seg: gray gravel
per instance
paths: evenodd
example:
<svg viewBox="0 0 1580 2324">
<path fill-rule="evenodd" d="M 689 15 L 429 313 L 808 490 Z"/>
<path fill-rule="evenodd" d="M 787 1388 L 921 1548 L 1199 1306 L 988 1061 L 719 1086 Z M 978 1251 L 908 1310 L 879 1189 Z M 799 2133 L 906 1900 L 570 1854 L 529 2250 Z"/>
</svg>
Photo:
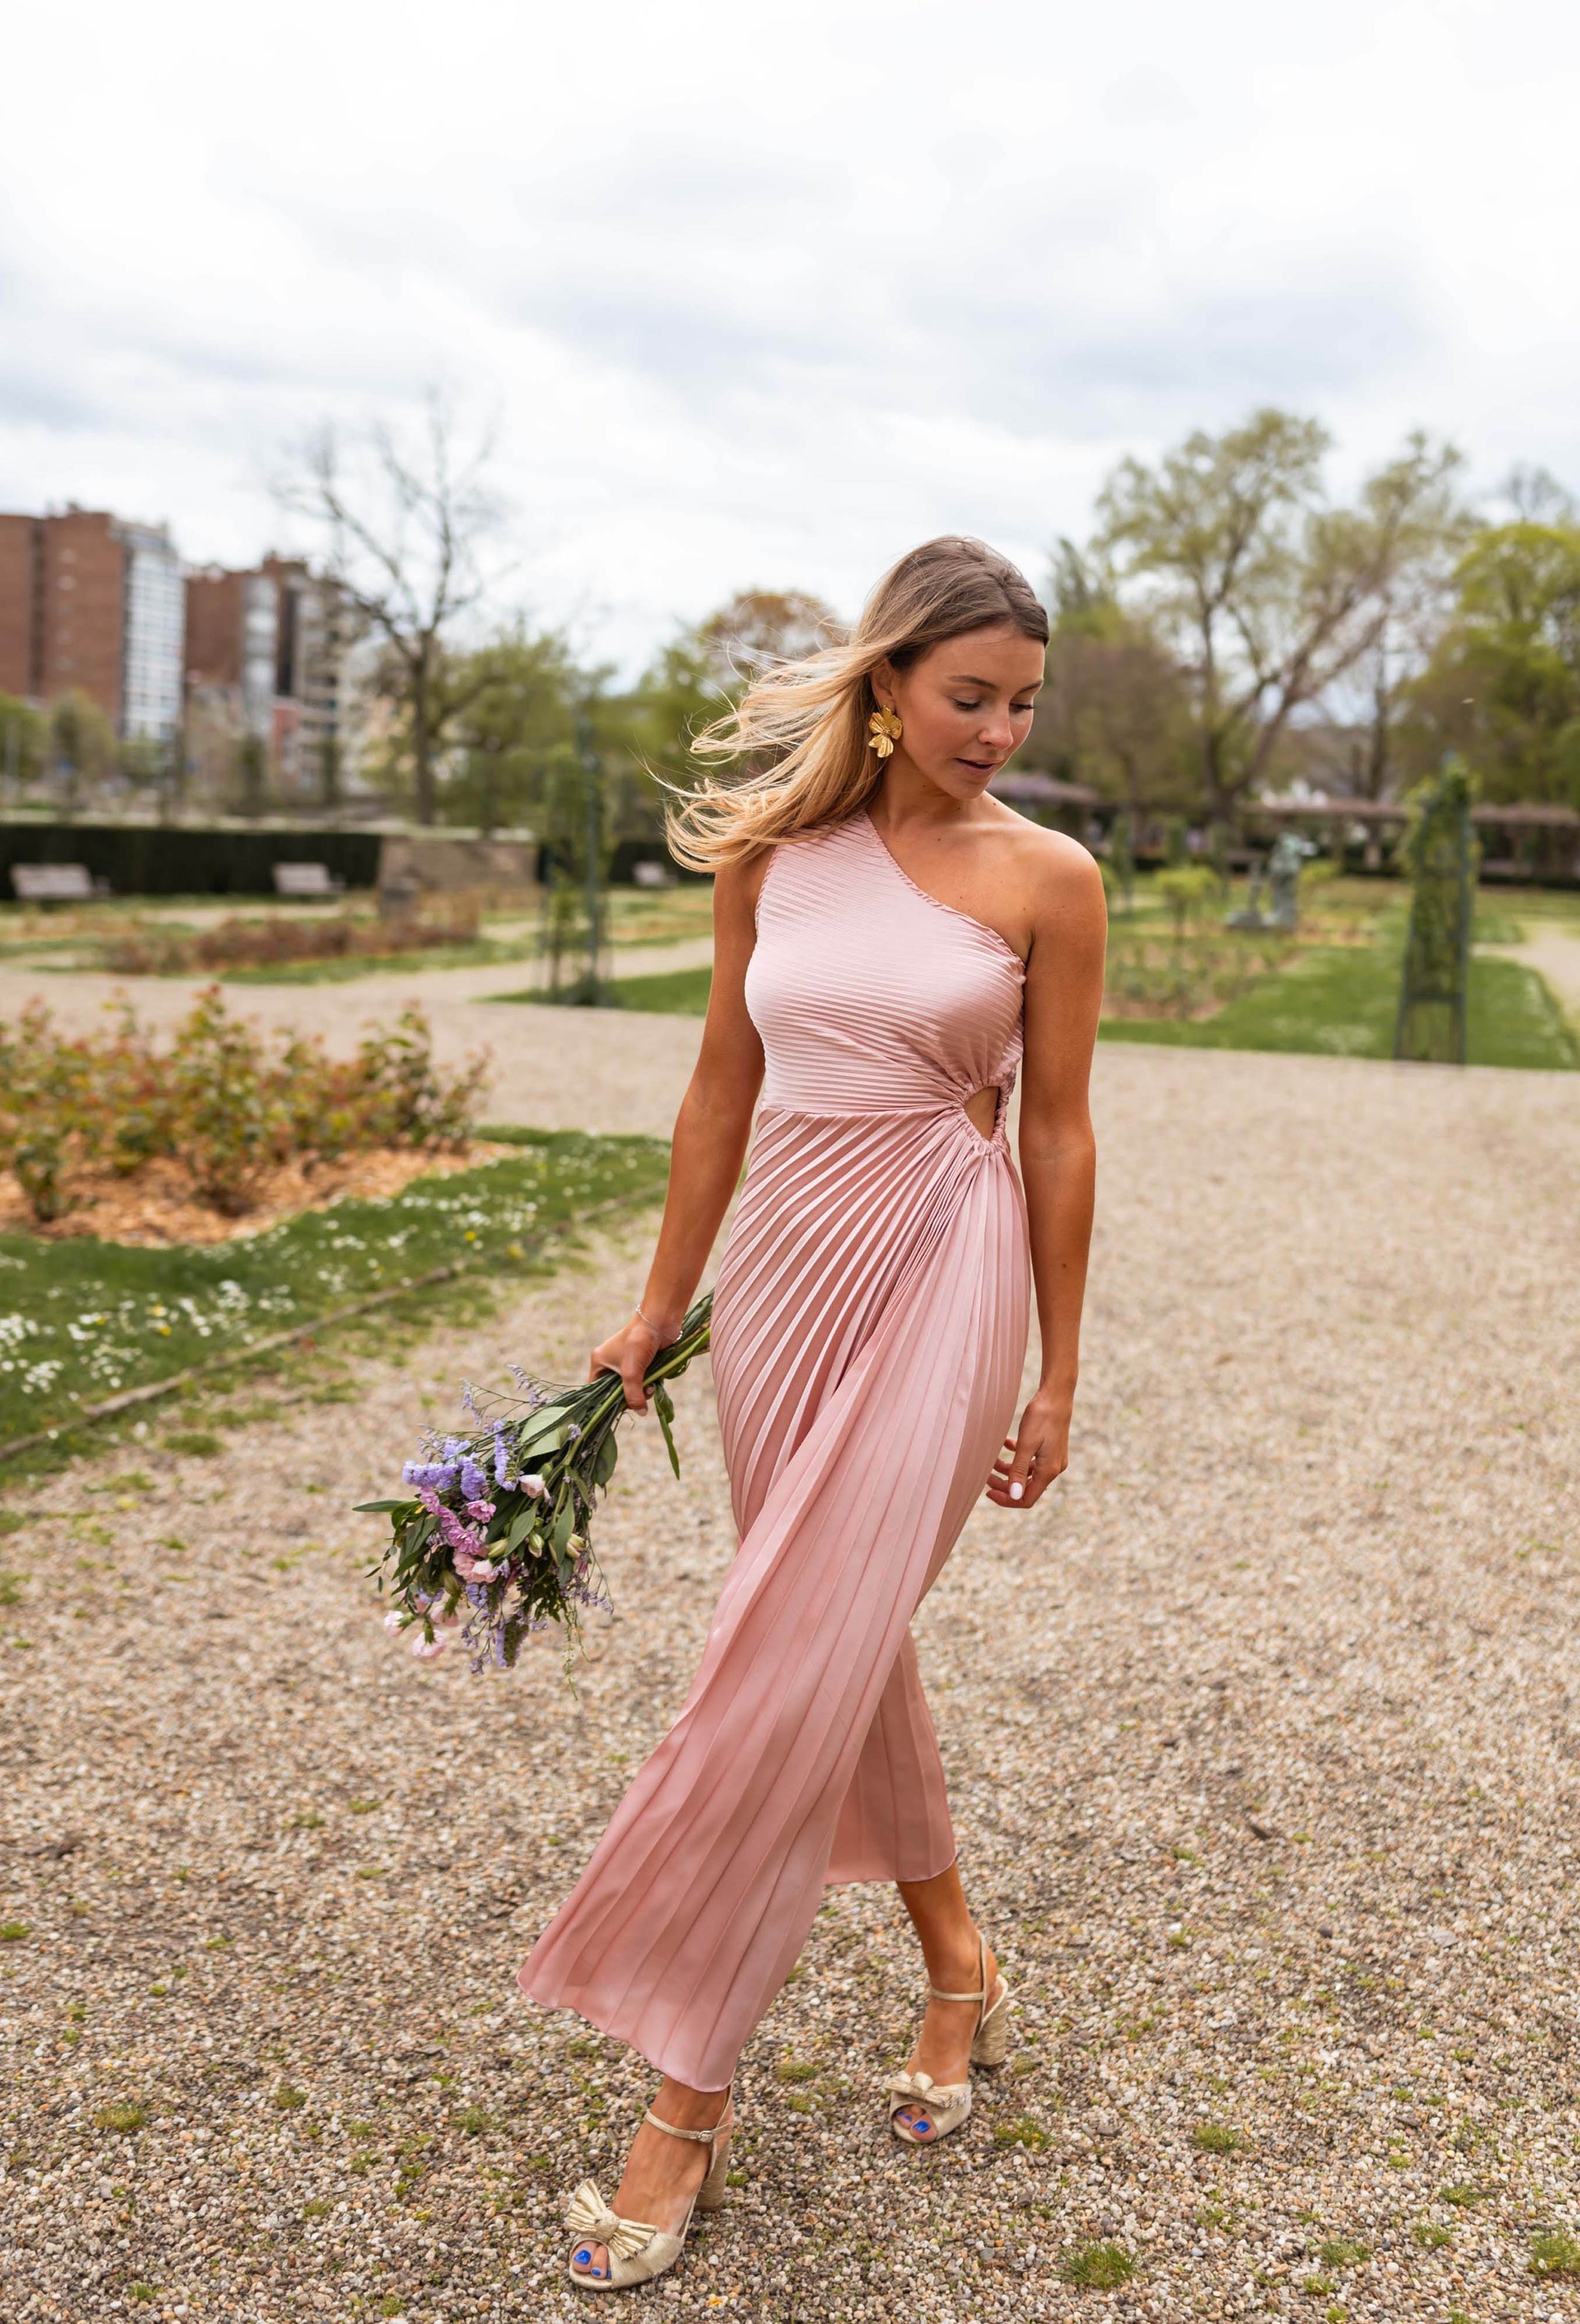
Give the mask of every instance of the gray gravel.
<svg viewBox="0 0 1580 2324">
<path fill-rule="evenodd" d="M 1532 2276 L 1533 2237 L 1580 2228 L 1574 1885 L 1580 1868 L 1575 1222 L 1580 1216 L 1580 1101 L 1566 1079 L 1116 1047 L 1099 1057 L 1102 1199 L 1076 1462 L 1066 1485 L 1034 1514 L 981 1511 L 918 1624 L 972 1894 L 1017 1988 L 1017 2038 L 965 2135 L 922 2155 L 887 2139 L 877 2085 L 910 2039 L 922 1978 L 891 1892 L 839 1891 L 743 2064 L 741 2186 L 673 2277 L 630 2302 L 681 2317 L 963 2319 L 1242 2317 L 1530 2320 L 1580 2315 L 1580 2281 Z M 562 2273 L 564 2193 L 586 2172 L 611 2189 L 650 2076 L 574 2022 L 520 2004 L 510 1974 L 684 1689 L 732 1542 L 705 1377 L 682 1384 L 683 1481 L 635 1424 L 600 1537 L 620 1606 L 572 1702 L 547 1646 L 509 1683 L 418 1665 L 384 1637 L 360 1573 L 372 1527 L 345 1506 L 386 1487 L 417 1424 L 515 1354 L 565 1367 L 638 1286 L 643 1237 L 629 1231 L 482 1329 L 447 1328 L 398 1363 L 358 1363 L 360 1403 L 306 1407 L 230 1439 L 219 1462 L 141 1455 L 152 1491 L 87 1470 L 19 1497 L 34 1517 L 0 1548 L 24 1595 L 0 1616 L 5 1914 L 28 1931 L 0 1949 L 8 2051 L 0 2264 L 8 2319 L 563 2318 L 580 2311 Z M 650 1052 L 617 1127 L 651 1127 L 681 1068 Z M 1113 2292 L 1067 2283 L 1071 2255 L 1112 2241 L 1135 2263 Z"/>
</svg>

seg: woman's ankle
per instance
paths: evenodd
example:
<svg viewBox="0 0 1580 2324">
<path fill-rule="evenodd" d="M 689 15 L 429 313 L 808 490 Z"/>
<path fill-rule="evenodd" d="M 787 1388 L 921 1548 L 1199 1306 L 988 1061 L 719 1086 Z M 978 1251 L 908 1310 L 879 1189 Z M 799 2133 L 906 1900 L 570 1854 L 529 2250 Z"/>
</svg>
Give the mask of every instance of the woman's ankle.
<svg viewBox="0 0 1580 2324">
<path fill-rule="evenodd" d="M 696 2129 L 715 2127 L 722 2118 L 730 2101 L 730 2090 L 699 2090 L 666 2077 L 651 2103 L 651 2112 L 679 2128 Z"/>
</svg>

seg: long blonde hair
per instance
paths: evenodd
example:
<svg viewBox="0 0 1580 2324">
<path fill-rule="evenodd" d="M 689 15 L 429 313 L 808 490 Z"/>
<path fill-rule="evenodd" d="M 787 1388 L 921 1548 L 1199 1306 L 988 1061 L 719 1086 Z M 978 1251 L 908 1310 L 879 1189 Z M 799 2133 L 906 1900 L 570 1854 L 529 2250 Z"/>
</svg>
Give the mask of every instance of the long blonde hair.
<svg viewBox="0 0 1580 2324">
<path fill-rule="evenodd" d="M 937 644 L 975 630 L 1006 624 L 1045 645 L 1050 632 L 1046 613 L 1018 567 L 978 540 L 946 535 L 925 543 L 899 560 L 875 587 L 850 639 L 809 657 L 776 663 L 755 677 L 736 708 L 694 736 L 691 754 L 705 765 L 745 761 L 744 770 L 728 781 L 707 777 L 665 811 L 668 845 L 676 860 L 697 871 L 713 871 L 773 844 L 845 820 L 863 805 L 881 779 L 882 766 L 868 747 L 868 720 L 877 705 L 870 678 L 880 662 L 904 669 Z"/>
</svg>

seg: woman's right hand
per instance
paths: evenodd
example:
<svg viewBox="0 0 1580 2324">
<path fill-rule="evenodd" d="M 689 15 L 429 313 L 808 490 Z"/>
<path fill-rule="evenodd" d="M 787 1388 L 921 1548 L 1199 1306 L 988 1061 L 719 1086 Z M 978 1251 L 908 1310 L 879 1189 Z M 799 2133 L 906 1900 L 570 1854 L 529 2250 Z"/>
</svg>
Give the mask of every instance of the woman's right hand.
<svg viewBox="0 0 1580 2324">
<path fill-rule="evenodd" d="M 643 1384 L 643 1375 L 660 1347 L 671 1344 L 638 1315 L 592 1351 L 588 1378 L 591 1381 L 606 1370 L 620 1374 L 628 1409 L 646 1415 L 650 1402 Z"/>
</svg>

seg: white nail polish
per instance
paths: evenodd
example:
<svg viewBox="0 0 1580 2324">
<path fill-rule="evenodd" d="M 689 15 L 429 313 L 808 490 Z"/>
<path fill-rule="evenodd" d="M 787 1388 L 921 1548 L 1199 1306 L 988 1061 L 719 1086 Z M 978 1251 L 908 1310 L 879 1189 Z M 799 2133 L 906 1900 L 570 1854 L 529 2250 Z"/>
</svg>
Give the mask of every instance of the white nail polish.
<svg viewBox="0 0 1580 2324">
<path fill-rule="evenodd" d="M 1024 1497 L 1024 1486 L 1020 1481 L 1011 1482 L 1009 1489 L 1009 1496 L 1012 1499 L 1018 1500 Z"/>
</svg>

